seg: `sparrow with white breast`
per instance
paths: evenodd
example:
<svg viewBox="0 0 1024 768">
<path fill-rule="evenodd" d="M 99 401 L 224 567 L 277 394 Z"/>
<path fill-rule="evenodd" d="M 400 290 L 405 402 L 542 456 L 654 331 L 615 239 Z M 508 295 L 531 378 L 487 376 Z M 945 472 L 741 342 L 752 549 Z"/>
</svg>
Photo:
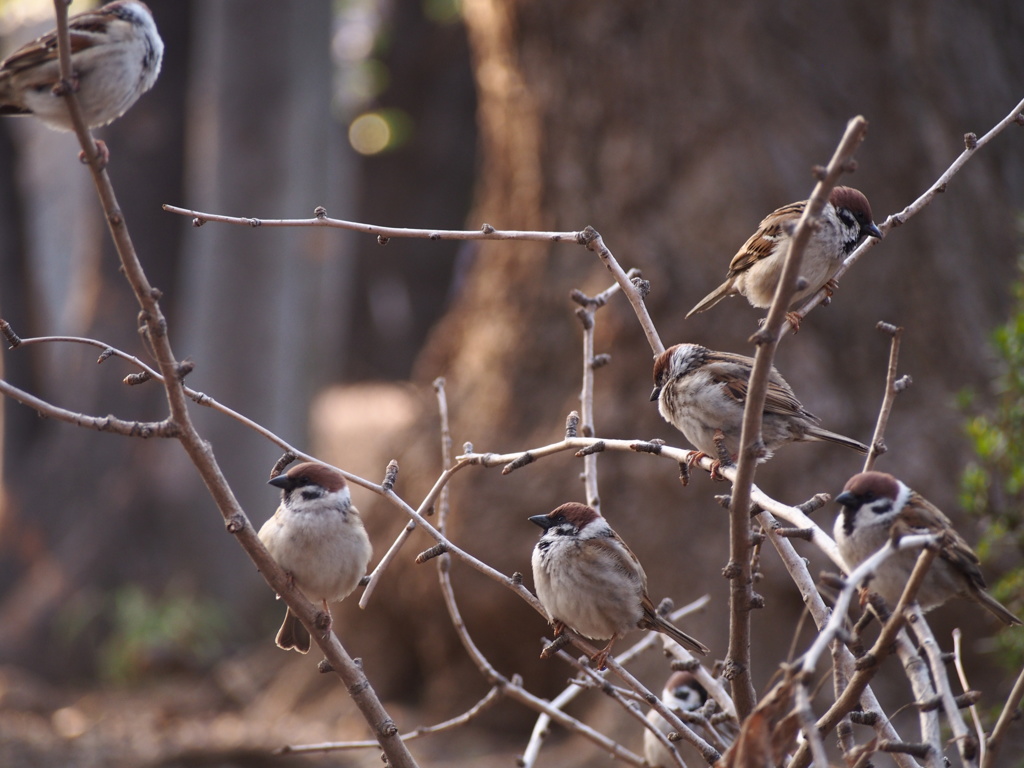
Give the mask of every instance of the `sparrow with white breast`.
<svg viewBox="0 0 1024 768">
<path fill-rule="evenodd" d="M 583 636 L 596 640 L 609 640 L 591 660 L 598 669 L 603 669 L 614 642 L 629 630 L 635 628 L 655 630 L 666 634 L 685 647 L 700 654 L 706 654 L 709 648 L 660 617 L 647 592 L 647 576 L 635 556 L 602 516 L 592 508 L 581 503 L 569 502 L 544 515 L 533 516 L 528 519 L 544 530 L 532 553 L 532 568 L 536 592 L 558 636 L 566 625 Z"/>
<path fill-rule="evenodd" d="M 911 534 L 939 534 L 939 551 L 917 593 L 917 601 L 926 612 L 957 596 L 979 604 L 1006 625 L 1021 625 L 1021 620 L 988 594 L 977 556 L 942 511 L 890 474 L 873 471 L 854 475 L 835 499 L 842 507 L 834 525 L 834 536 L 840 552 L 849 567 L 855 567 L 880 549 L 888 540 Z M 890 608 L 897 604 L 918 558 L 918 551 L 906 550 L 897 552 L 884 561 L 869 584 L 869 589 L 884 598 Z"/>
<path fill-rule="evenodd" d="M 737 456 L 749 381 L 754 362 L 752 358 L 730 353 L 714 351 L 700 345 L 683 343 L 672 346 L 656 358 L 653 371 L 654 385 L 651 400 L 657 400 L 662 417 L 679 430 L 698 451 L 705 455 L 718 456 L 715 438 L 719 431 L 730 456 Z M 762 439 L 766 453 L 759 461 L 768 460 L 777 448 L 789 442 L 812 441 L 833 442 L 864 453 L 869 449 L 857 440 L 820 428 L 818 419 L 804 408 L 779 372 L 772 367 L 762 419 Z"/>
<path fill-rule="evenodd" d="M 781 207 L 764 218 L 756 231 L 737 252 L 730 263 L 725 281 L 696 305 L 685 317 L 710 309 L 727 296 L 742 295 L 756 308 L 766 308 L 771 305 L 781 274 L 793 229 L 805 210 L 808 201 L 804 200 Z M 820 217 L 818 228 L 813 231 L 803 255 L 800 273 L 806 284 L 793 295 L 791 307 L 827 285 L 834 289 L 833 277 L 845 258 L 868 236 L 881 238 L 882 234 L 872 220 L 871 206 L 863 193 L 850 187 L 838 186 L 833 189 Z"/>
<path fill-rule="evenodd" d="M 119 0 L 69 18 L 69 28 L 73 84 L 84 121 L 89 129 L 106 125 L 122 115 L 156 82 L 161 68 L 164 45 L 149 9 L 141 0 Z M 63 131 L 74 130 L 66 102 L 56 88 L 61 79 L 58 56 L 57 36 L 54 30 L 22 46 L 0 63 L 0 115 L 33 115 L 52 128 Z M 110 154 L 105 144 L 97 139 L 102 164 L 106 164 Z"/>
<path fill-rule="evenodd" d="M 323 464 L 307 462 L 295 465 L 286 472 L 271 479 L 268 483 L 281 489 L 281 502 L 274 515 L 261 527 L 258 536 L 279 565 L 308 599 L 321 602 L 329 617 L 328 601 L 341 601 L 354 590 L 365 573 L 372 553 L 372 547 L 357 509 L 352 505 L 349 488 L 340 472 Z M 279 648 L 307 653 L 310 647 L 310 634 L 289 608 L 276 638 Z"/>
</svg>

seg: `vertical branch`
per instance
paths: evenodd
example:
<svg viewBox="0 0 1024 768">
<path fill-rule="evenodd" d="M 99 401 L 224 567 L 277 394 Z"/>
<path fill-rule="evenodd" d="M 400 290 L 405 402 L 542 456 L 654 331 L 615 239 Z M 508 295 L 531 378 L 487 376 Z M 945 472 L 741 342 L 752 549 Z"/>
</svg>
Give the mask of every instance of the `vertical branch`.
<svg viewBox="0 0 1024 768">
<path fill-rule="evenodd" d="M 594 414 L 594 370 L 595 366 L 594 345 L 594 326 L 595 310 L 588 305 L 577 309 L 576 314 L 580 321 L 583 329 L 582 380 L 580 399 L 581 407 L 581 431 L 583 436 L 592 438 L 596 433 Z M 601 513 L 600 500 L 597 479 L 597 468 L 598 452 L 590 452 L 583 457 L 584 471 L 583 478 L 585 486 L 586 504 Z"/>
<path fill-rule="evenodd" d="M 915 634 L 928 659 L 933 684 L 957 746 L 962 763 L 965 768 L 975 768 L 978 764 L 978 743 L 962 718 L 962 714 L 956 702 L 950 686 L 945 663 L 937 642 L 926 621 L 919 605 L 915 604 L 909 609 Z"/>
<path fill-rule="evenodd" d="M 907 388 L 913 382 L 908 375 L 897 380 L 897 371 L 900 343 L 903 328 L 880 321 L 876 326 L 877 329 L 891 336 L 891 343 L 884 396 L 863 470 L 866 472 L 871 470 L 878 456 L 886 452 L 887 448 L 884 441 L 884 436 L 889 418 L 896 396 Z"/>
<path fill-rule="evenodd" d="M 655 356 L 661 354 L 665 349 L 644 302 L 642 294 L 632 282 L 629 275 L 623 270 L 603 241 L 602 237 L 593 227 L 587 226 L 579 235 L 579 242 L 598 255 L 602 262 L 611 273 L 631 304 Z"/>
<path fill-rule="evenodd" d="M 761 438 L 762 415 L 775 351 L 780 338 L 787 308 L 795 291 L 802 257 L 815 224 L 826 204 L 831 191 L 844 171 L 848 170 L 853 153 L 864 138 L 868 122 L 860 116 L 849 121 L 845 134 L 828 165 L 823 171 L 793 234 L 777 289 L 763 329 L 753 337 L 757 347 L 753 369 L 751 373 L 741 435 L 739 459 L 730 506 L 730 551 L 727 572 L 730 582 L 730 639 L 725 673 L 732 685 L 734 699 L 741 719 L 752 713 L 757 697 L 752 684 L 750 668 L 750 612 L 755 606 L 749 557 L 750 549 L 750 514 L 751 490 L 757 463 L 763 455 L 764 447 Z"/>
</svg>

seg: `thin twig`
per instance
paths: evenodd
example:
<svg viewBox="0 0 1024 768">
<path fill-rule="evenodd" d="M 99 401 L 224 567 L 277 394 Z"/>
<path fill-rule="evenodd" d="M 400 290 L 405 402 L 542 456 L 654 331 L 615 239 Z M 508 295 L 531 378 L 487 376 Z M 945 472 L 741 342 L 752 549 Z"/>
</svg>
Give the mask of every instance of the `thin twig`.
<svg viewBox="0 0 1024 768">
<path fill-rule="evenodd" d="M 945 191 L 950 181 L 976 152 L 1013 124 L 1020 124 L 1020 116 L 1024 111 L 1024 101 L 1021 101 L 1002 119 L 982 137 L 969 141 L 965 141 L 965 149 L 921 196 L 898 213 L 890 215 L 878 228 L 886 236 L 890 230 L 904 224 L 930 204 L 937 196 Z M 833 277 L 836 282 L 869 250 L 881 242 L 875 238 L 866 238 L 844 261 Z M 828 293 L 823 287 L 805 302 L 794 314 L 801 319 L 828 297 Z"/>
<path fill-rule="evenodd" d="M 891 336 L 890 354 L 888 363 L 885 390 L 876 425 L 863 469 L 866 473 L 872 469 L 877 457 L 886 451 L 884 436 L 891 411 L 897 395 L 904 390 L 906 386 L 897 386 L 898 362 L 900 343 L 903 328 L 879 321 L 876 327 L 881 331 Z"/>
<path fill-rule="evenodd" d="M 1022 669 L 987 741 L 987 750 L 982 768 L 994 768 L 996 758 L 1011 724 L 1021 716 L 1019 708 L 1024 697 L 1024 669 Z"/>
<path fill-rule="evenodd" d="M 946 666 L 937 642 L 926 621 L 921 607 L 915 604 L 908 609 L 918 643 L 923 648 L 928 659 L 933 683 L 941 700 L 948 724 L 953 733 L 962 764 L 966 768 L 975 768 L 978 764 L 978 745 L 963 719 L 962 713 L 956 702 L 950 686 Z"/>
<path fill-rule="evenodd" d="M 500 699 L 504 690 L 498 685 L 490 689 L 484 697 L 465 712 L 448 720 L 429 726 L 421 726 L 398 737 L 404 741 L 407 741 L 453 729 L 466 724 L 488 709 Z M 360 740 L 362 741 L 328 742 L 298 745 L 286 745 L 273 752 L 279 755 L 361 749 L 379 747 L 377 740 Z"/>
<path fill-rule="evenodd" d="M 959 628 L 954 628 L 952 634 L 954 645 L 954 662 L 961 688 L 965 694 L 971 692 L 962 656 L 962 634 Z M 968 706 L 975 729 L 975 738 L 979 749 L 978 764 L 983 766 L 986 762 L 987 748 L 985 733 L 976 703 L 973 702 Z"/>
</svg>

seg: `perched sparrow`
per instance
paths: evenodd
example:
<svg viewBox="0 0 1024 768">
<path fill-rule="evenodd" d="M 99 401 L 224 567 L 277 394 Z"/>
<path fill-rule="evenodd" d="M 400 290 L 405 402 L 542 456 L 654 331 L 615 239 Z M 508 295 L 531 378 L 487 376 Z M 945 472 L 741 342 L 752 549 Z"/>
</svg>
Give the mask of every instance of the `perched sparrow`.
<svg viewBox="0 0 1024 768">
<path fill-rule="evenodd" d="M 603 518 L 591 507 L 578 503 L 565 503 L 547 514 L 533 516 L 528 519 L 545 530 L 532 553 L 532 568 L 537 595 L 558 635 L 566 625 L 583 635 L 594 640 L 609 639 L 608 644 L 591 659 L 598 669 L 603 669 L 614 641 L 632 628 L 651 629 L 665 633 L 682 645 L 704 655 L 709 649 L 659 616 L 647 592 L 647 577 L 637 558 Z"/>
<path fill-rule="evenodd" d="M 680 430 L 690 443 L 703 454 L 717 456 L 715 436 L 719 431 L 730 456 L 738 455 L 744 408 L 746 401 L 748 384 L 754 362 L 752 358 L 724 352 L 717 352 L 695 344 L 676 344 L 657 357 L 654 366 L 654 388 L 650 400 L 658 400 L 660 412 L 664 419 Z M 809 441 L 829 441 L 866 453 L 869 448 L 860 442 L 819 427 L 817 418 L 805 410 L 781 375 L 773 368 L 770 376 L 762 423 L 762 438 L 766 451 L 761 461 L 767 460 L 779 446 L 790 442 Z"/>
<path fill-rule="evenodd" d="M 913 534 L 940 533 L 939 552 L 917 594 L 917 601 L 925 611 L 940 605 L 956 595 L 980 604 L 1006 625 L 1021 624 L 1020 620 L 985 591 L 985 582 L 978 566 L 978 558 L 965 541 L 954 529 L 949 519 L 936 507 L 892 475 L 873 471 L 854 475 L 835 499 L 842 507 L 835 523 L 834 535 L 841 554 L 850 567 L 854 567 L 879 550 L 890 538 Z M 890 607 L 896 606 L 918 558 L 918 551 L 907 550 L 894 554 L 881 565 L 870 584 L 870 589 L 883 597 Z"/>
<path fill-rule="evenodd" d="M 779 281 L 792 231 L 804 211 L 807 201 L 799 201 L 777 209 L 762 220 L 759 227 L 732 259 L 724 282 L 696 305 L 685 317 L 707 310 L 727 296 L 743 295 L 753 307 L 766 308 L 770 306 Z M 794 294 L 791 307 L 828 284 L 833 287 L 832 279 L 842 262 L 867 234 L 880 239 L 882 234 L 872 220 L 871 207 L 866 197 L 856 189 L 841 186 L 834 188 L 821 214 L 819 228 L 812 233 L 801 260 L 801 273 L 807 285 Z"/>
<path fill-rule="evenodd" d="M 281 568 L 285 570 L 308 599 L 321 602 L 330 617 L 327 601 L 340 601 L 353 591 L 365 573 L 373 550 L 357 509 L 352 504 L 348 487 L 341 473 L 325 465 L 308 462 L 295 465 L 285 473 L 270 480 L 270 484 L 282 489 L 282 501 L 275 513 L 260 529 L 258 536 Z M 289 609 L 276 638 L 277 645 L 286 650 L 293 648 L 304 654 L 309 651 L 310 634 Z"/>
<path fill-rule="evenodd" d="M 95 10 L 75 15 L 69 19 L 73 74 L 77 80 L 77 96 L 86 123 L 90 128 L 104 125 L 123 115 L 142 94 L 154 85 L 161 68 L 163 44 L 148 7 L 139 0 L 118 0 Z M 52 31 L 20 48 L 0 63 L 0 114 L 13 115 L 33 114 L 51 127 L 67 131 L 73 128 L 65 100 L 52 91 L 60 79 L 56 32 Z"/>
<path fill-rule="evenodd" d="M 668 708 L 676 712 L 695 712 L 703 706 L 708 698 L 708 693 L 690 672 L 676 671 L 669 677 L 662 692 L 661 702 Z M 677 768 L 678 764 L 675 759 L 649 729 L 644 729 L 643 741 L 645 761 L 650 768 Z M 663 734 L 667 735 L 674 730 L 666 720 L 655 710 L 651 708 L 646 719 Z M 686 742 L 676 742 L 677 750 Z"/>
</svg>

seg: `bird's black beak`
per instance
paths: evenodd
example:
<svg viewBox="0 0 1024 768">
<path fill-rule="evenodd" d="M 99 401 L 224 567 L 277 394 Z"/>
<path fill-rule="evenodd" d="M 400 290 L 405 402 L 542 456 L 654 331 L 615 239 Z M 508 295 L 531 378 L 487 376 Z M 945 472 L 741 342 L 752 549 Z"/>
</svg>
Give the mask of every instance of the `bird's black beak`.
<svg viewBox="0 0 1024 768">
<path fill-rule="evenodd" d="M 849 491 L 846 491 L 835 497 L 834 501 L 843 506 L 849 508 L 855 508 L 860 506 L 860 502 L 854 494 Z"/>
<path fill-rule="evenodd" d="M 528 517 L 529 521 L 537 525 L 547 531 L 554 523 L 552 519 L 545 514 Z"/>
<path fill-rule="evenodd" d="M 655 386 L 652 392 L 650 397 L 650 401 L 655 401 L 659 399 L 662 390 L 662 386 Z"/>
<path fill-rule="evenodd" d="M 878 239 L 882 239 L 883 235 L 876 225 L 873 222 L 862 228 L 862 231 Z"/>
<path fill-rule="evenodd" d="M 284 490 L 287 490 L 293 487 L 292 479 L 286 474 L 281 474 L 269 480 L 268 484 Z"/>
</svg>

